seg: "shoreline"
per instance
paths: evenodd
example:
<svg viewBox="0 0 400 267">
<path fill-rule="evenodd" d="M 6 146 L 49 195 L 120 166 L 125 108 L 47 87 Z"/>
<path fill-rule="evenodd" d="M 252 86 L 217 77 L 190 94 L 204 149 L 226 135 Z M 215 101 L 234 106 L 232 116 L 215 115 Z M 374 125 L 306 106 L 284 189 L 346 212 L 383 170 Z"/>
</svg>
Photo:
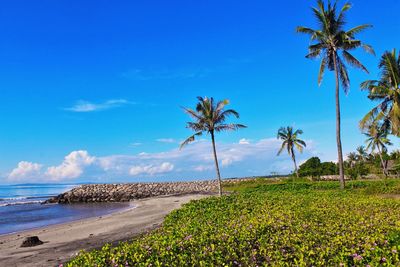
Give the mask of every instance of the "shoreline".
<svg viewBox="0 0 400 267">
<path fill-rule="evenodd" d="M 37 230 L 40 230 L 55 226 L 60 226 L 76 222 L 81 221 L 89 220 L 95 218 L 105 218 L 108 216 L 113 216 L 111 215 L 122 213 L 130 210 L 136 208 L 136 207 L 133 203 L 133 201 L 129 201 L 131 202 L 129 202 L 125 204 L 130 205 L 125 208 L 121 208 L 121 210 L 119 210 L 102 215 L 82 218 L 78 218 L 70 220 L 65 222 L 49 224 L 44 226 L 39 226 L 19 231 L 12 232 L 8 233 L 0 234 L 0 240 L 4 237 L 8 236 L 9 235 L 23 235 L 23 234 Z M 58 204 L 54 203 L 48 204 L 43 204 L 42 202 L 39 204 L 44 205 L 64 205 L 62 204 Z M 78 205 L 85 205 L 85 203 L 82 203 Z M 0 255 L 0 260 L 1 258 L 1 253 Z"/>
<path fill-rule="evenodd" d="M 173 210 L 177 209 L 189 201 L 212 196 L 212 194 L 182 194 L 178 195 L 162 196 L 131 201 L 132 207 L 106 215 L 89 218 L 47 226 L 15 233 L 6 234 L 0 236 L 0 266 L 56 266 L 67 261 L 72 258 L 81 250 L 90 250 L 102 247 L 105 243 L 111 243 L 113 244 L 131 239 L 139 235 L 158 228 L 162 223 L 165 216 Z M 26 236 L 38 236 L 45 244 L 29 248 L 20 248 L 22 241 Z"/>
</svg>

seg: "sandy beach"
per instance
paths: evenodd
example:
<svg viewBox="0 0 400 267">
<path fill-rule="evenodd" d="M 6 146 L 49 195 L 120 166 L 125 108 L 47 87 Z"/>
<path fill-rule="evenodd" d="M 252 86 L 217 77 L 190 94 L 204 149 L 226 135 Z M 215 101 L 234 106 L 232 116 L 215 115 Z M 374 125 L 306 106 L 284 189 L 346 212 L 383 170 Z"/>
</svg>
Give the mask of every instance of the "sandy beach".
<svg viewBox="0 0 400 267">
<path fill-rule="evenodd" d="M 133 201 L 132 204 L 133 208 L 120 212 L 104 216 L 81 220 L 68 223 L 55 225 L 8 235 L 0 236 L 0 266 L 58 266 L 77 254 L 81 249 L 89 250 L 100 247 L 106 243 L 114 243 L 127 240 L 137 235 L 156 228 L 161 225 L 164 217 L 173 210 L 179 208 L 183 204 L 193 200 L 210 196 L 205 194 L 189 194 L 187 195 L 158 197 Z M 24 238 L 30 236 L 38 236 L 45 244 L 30 248 L 21 248 L 20 246 Z"/>
</svg>

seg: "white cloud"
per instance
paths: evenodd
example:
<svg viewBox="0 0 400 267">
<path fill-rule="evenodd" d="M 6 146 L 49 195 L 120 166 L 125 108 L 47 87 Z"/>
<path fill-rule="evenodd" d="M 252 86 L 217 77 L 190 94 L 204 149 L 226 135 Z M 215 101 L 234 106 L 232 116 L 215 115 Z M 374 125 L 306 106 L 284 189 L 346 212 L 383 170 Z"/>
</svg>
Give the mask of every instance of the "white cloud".
<svg viewBox="0 0 400 267">
<path fill-rule="evenodd" d="M 94 163 L 96 159 L 95 157 L 91 157 L 87 151 L 74 151 L 67 155 L 62 163 L 58 166 L 49 167 L 45 173 L 51 180 L 55 180 L 57 181 L 65 179 L 72 179 L 77 178 L 81 176 L 84 170 L 84 168 Z"/>
<path fill-rule="evenodd" d="M 239 142 L 240 145 L 249 145 L 250 144 L 250 140 L 248 139 L 242 138 L 244 139 L 240 139 Z"/>
<path fill-rule="evenodd" d="M 11 172 L 8 176 L 8 180 L 13 181 L 18 181 L 31 178 L 35 178 L 35 176 L 39 175 L 42 165 L 35 163 L 24 161 L 20 161 L 22 162 L 19 162 L 17 167 L 11 171 Z"/>
<path fill-rule="evenodd" d="M 193 169 L 194 171 L 201 172 L 209 171 L 213 169 L 214 167 L 211 165 L 197 165 L 199 166 L 195 166 Z"/>
<path fill-rule="evenodd" d="M 224 167 L 226 167 L 232 164 L 233 163 L 233 159 L 231 158 L 225 158 L 223 159 L 222 160 L 221 165 Z"/>
<path fill-rule="evenodd" d="M 100 111 L 115 108 L 121 107 L 133 103 L 123 99 L 112 99 L 106 101 L 102 103 L 93 103 L 88 101 L 84 101 L 82 100 L 77 102 L 74 106 L 67 108 L 65 108 L 65 110 L 73 112 L 85 113 L 89 112 Z"/>
<path fill-rule="evenodd" d="M 142 143 L 138 142 L 133 142 L 135 143 L 131 143 L 130 146 L 131 147 L 137 147 L 142 145 Z"/>
<path fill-rule="evenodd" d="M 172 172 L 170 171 L 174 170 L 174 165 L 168 162 L 165 162 L 160 165 L 156 165 L 134 166 L 130 169 L 129 174 L 133 176 L 142 175 L 142 174 L 147 175 L 152 175 L 165 173 Z"/>
<path fill-rule="evenodd" d="M 177 141 L 175 139 L 171 138 L 161 138 L 156 140 L 157 142 L 166 143 L 176 143 Z"/>
</svg>

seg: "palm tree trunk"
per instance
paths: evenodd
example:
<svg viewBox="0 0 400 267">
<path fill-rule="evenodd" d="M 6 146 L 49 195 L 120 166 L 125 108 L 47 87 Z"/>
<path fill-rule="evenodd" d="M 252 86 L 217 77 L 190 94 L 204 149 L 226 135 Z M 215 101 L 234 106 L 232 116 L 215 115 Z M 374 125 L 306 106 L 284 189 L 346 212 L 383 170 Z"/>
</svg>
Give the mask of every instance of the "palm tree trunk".
<svg viewBox="0 0 400 267">
<path fill-rule="evenodd" d="M 292 151 L 292 159 L 294 163 L 295 171 L 297 178 L 299 178 L 299 175 L 296 161 L 294 152 L 292 149 L 291 153 Z"/>
<path fill-rule="evenodd" d="M 212 140 L 213 150 L 214 157 L 216 170 L 217 174 L 218 184 L 219 196 L 222 196 L 222 184 L 220 172 L 219 167 L 217 154 L 216 149 L 215 139 L 214 132 L 212 131 L 210 132 Z"/>
<path fill-rule="evenodd" d="M 336 82 L 335 96 L 336 100 L 336 134 L 337 144 L 338 156 L 339 174 L 340 184 L 341 190 L 345 188 L 344 168 L 343 161 L 343 156 L 341 138 L 341 124 L 340 105 L 339 76 L 337 63 L 336 56 L 335 54 L 334 59 L 334 67 Z"/>
<path fill-rule="evenodd" d="M 380 148 L 378 147 L 380 146 L 377 146 L 381 162 L 383 173 L 385 176 L 385 177 L 389 176 L 387 174 L 385 163 L 383 159 L 383 156 Z"/>
</svg>

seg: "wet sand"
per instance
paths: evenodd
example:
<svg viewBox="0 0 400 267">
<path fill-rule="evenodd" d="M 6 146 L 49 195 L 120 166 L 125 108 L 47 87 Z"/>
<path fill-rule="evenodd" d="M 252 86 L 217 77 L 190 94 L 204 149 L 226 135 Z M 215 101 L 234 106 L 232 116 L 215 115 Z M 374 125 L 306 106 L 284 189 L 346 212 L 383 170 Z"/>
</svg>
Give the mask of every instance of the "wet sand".
<svg viewBox="0 0 400 267">
<path fill-rule="evenodd" d="M 55 225 L 8 235 L 0 236 L 0 266 L 58 266 L 75 256 L 81 250 L 89 250 L 98 248 L 107 243 L 114 243 L 131 239 L 139 234 L 155 229 L 161 225 L 165 216 L 173 210 L 179 208 L 183 204 L 193 200 L 203 198 L 209 196 L 204 194 L 190 194 L 186 195 L 159 197 L 133 201 L 134 208 L 104 216 L 81 220 L 63 224 Z M 45 244 L 30 248 L 20 248 L 22 241 L 26 236 L 38 236 Z"/>
</svg>

